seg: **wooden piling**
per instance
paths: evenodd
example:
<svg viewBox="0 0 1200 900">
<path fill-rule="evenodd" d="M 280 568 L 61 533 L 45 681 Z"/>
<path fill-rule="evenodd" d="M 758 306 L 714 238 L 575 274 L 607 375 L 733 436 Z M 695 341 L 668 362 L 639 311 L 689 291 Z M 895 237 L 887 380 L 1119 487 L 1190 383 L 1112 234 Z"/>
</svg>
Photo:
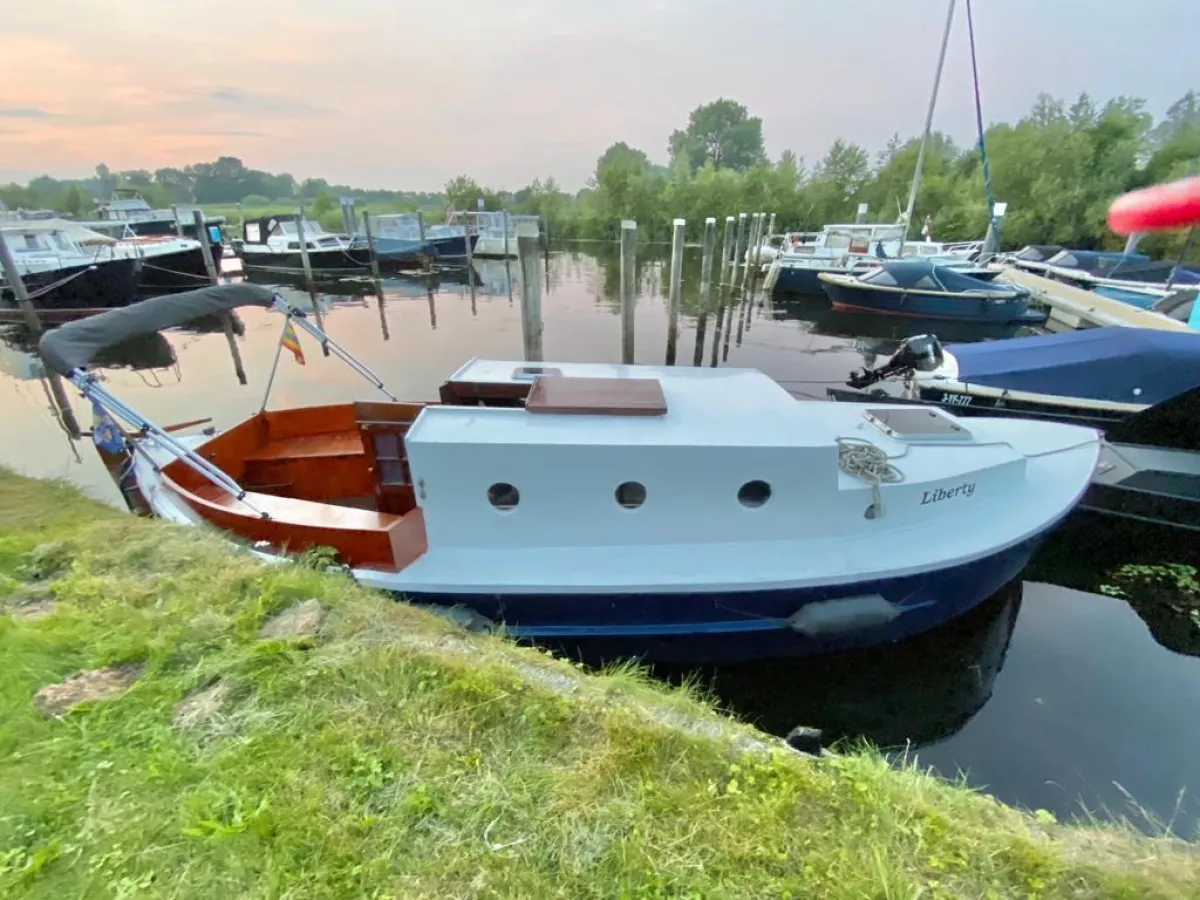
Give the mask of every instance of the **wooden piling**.
<svg viewBox="0 0 1200 900">
<path fill-rule="evenodd" d="M 297 239 L 300 250 L 306 285 L 312 304 L 316 323 L 318 328 L 324 331 L 323 317 L 316 293 L 313 273 L 304 228 L 304 207 L 300 206 L 296 220 L 297 230 Z M 323 342 L 322 346 L 323 354 L 327 357 L 331 354 L 328 348 Z"/>
<path fill-rule="evenodd" d="M 240 200 L 237 204 L 237 209 L 239 217 L 239 235 L 244 241 L 245 235 L 245 215 L 243 205 Z"/>
<path fill-rule="evenodd" d="M 733 248 L 733 237 L 735 226 L 735 218 L 732 216 L 726 216 L 722 245 L 722 252 L 719 279 L 718 283 L 723 285 L 727 283 L 729 263 Z"/>
<path fill-rule="evenodd" d="M 699 312 L 697 317 L 696 338 L 692 365 L 699 367 L 702 363 L 711 289 L 711 267 L 713 254 L 715 249 L 716 221 L 715 217 L 708 217 L 705 221 L 699 290 Z"/>
<path fill-rule="evenodd" d="M 748 278 L 752 287 L 754 279 L 750 276 L 754 263 L 754 245 L 761 226 L 761 214 L 755 213 L 751 215 L 741 282 L 741 289 L 745 290 Z M 743 254 L 738 253 L 740 261 Z"/>
<path fill-rule="evenodd" d="M 296 224 L 297 230 L 297 241 L 301 256 L 306 285 L 309 290 L 313 291 L 314 279 L 304 228 L 304 220 L 305 212 L 302 205 L 297 212 Z"/>
<path fill-rule="evenodd" d="M 747 213 L 739 213 L 735 241 L 734 251 L 731 262 L 732 267 L 731 271 L 732 275 L 731 282 L 736 282 L 739 267 L 742 263 L 743 250 L 743 246 L 747 236 L 746 232 L 747 226 Z"/>
<path fill-rule="evenodd" d="M 200 245 L 205 268 L 212 285 L 219 285 L 221 281 L 211 250 L 211 245 L 206 232 L 203 212 L 197 209 L 193 211 L 193 218 Z M 219 316 L 234 365 L 236 377 L 241 385 L 248 384 L 240 349 L 237 345 L 231 314 L 224 311 Z"/>
<path fill-rule="evenodd" d="M 776 213 L 770 213 L 765 239 L 768 240 L 774 235 L 776 222 Z"/>
<path fill-rule="evenodd" d="M 543 324 L 541 308 L 541 283 L 539 275 L 539 239 L 537 223 L 523 223 L 517 229 L 517 250 L 521 281 L 522 306 L 521 311 L 524 352 L 526 361 L 537 362 L 543 361 Z M 506 212 L 504 218 L 507 225 L 508 216 Z"/>
<path fill-rule="evenodd" d="M 0 269 L 3 273 L 16 302 L 24 317 L 27 327 L 35 338 L 41 335 L 43 328 L 37 312 L 30 299 L 9 247 L 4 237 L 0 233 Z M 62 381 L 57 372 L 47 371 L 47 379 L 53 400 L 58 409 L 61 420 L 69 436 L 74 439 L 81 437 L 81 431 L 73 410 L 67 398 Z"/>
<path fill-rule="evenodd" d="M 673 221 L 672 250 L 670 268 L 668 302 L 668 329 L 666 359 L 666 365 L 675 365 L 676 355 L 678 335 L 678 323 L 681 300 L 681 289 L 686 221 L 680 217 Z"/>
<path fill-rule="evenodd" d="M 370 256 L 371 267 L 374 280 L 378 283 L 381 277 L 377 252 L 371 224 L 368 209 L 364 208 L 363 213 L 363 226 Z"/>
<path fill-rule="evenodd" d="M 467 212 L 462 213 L 464 220 L 465 263 L 469 278 L 473 269 L 473 248 L 471 240 L 471 214 Z"/>
<path fill-rule="evenodd" d="M 502 210 L 502 226 L 504 230 L 504 253 L 506 260 L 510 255 L 509 231 L 510 225 L 510 217 L 507 210 Z"/>
<path fill-rule="evenodd" d="M 637 224 L 632 220 L 622 220 L 621 225 L 620 248 L 620 286 L 622 362 L 629 365 L 634 363 L 635 342 L 634 334 L 636 291 L 636 258 Z"/>
<path fill-rule="evenodd" d="M 175 229 L 177 237 L 184 237 L 184 229 L 180 217 L 177 205 L 172 204 L 170 208 L 174 219 Z M 199 231 L 197 234 L 198 240 L 201 236 Z"/>
</svg>

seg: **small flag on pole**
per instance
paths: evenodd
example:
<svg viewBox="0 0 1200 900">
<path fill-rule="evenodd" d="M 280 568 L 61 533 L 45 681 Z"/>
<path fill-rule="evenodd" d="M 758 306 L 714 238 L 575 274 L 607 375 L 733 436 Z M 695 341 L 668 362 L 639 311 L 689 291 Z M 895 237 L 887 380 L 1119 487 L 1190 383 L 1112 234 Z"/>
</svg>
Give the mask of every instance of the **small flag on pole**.
<svg viewBox="0 0 1200 900">
<path fill-rule="evenodd" d="M 125 452 L 125 444 L 120 430 L 108 413 L 96 400 L 92 398 L 93 414 L 92 434 L 95 445 L 100 449 L 110 453 L 118 454 Z"/>
<path fill-rule="evenodd" d="M 301 365 L 305 365 L 305 360 L 304 355 L 291 319 L 289 318 L 285 326 L 281 339 L 283 346 L 292 353 L 296 360 Z"/>
</svg>

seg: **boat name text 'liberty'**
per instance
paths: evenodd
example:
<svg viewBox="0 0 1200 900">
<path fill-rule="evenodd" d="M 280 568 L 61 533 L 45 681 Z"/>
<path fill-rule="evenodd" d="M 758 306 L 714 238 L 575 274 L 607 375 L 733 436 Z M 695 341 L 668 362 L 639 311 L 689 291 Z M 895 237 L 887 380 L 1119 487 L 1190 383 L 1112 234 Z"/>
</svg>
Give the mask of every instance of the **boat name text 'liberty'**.
<svg viewBox="0 0 1200 900">
<path fill-rule="evenodd" d="M 939 488 L 932 491 L 924 491 L 921 506 L 940 502 L 960 496 L 972 496 L 976 486 L 975 482 L 967 482 L 952 488 Z"/>
</svg>

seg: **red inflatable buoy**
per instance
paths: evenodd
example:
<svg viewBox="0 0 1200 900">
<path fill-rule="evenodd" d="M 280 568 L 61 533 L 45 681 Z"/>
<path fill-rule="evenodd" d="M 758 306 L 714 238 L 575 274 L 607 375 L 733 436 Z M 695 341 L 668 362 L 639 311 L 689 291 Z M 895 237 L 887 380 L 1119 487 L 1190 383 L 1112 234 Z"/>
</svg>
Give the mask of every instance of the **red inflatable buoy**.
<svg viewBox="0 0 1200 900">
<path fill-rule="evenodd" d="M 1193 177 L 1129 192 L 1112 203 L 1108 215 L 1108 225 L 1115 233 L 1126 235 L 1135 232 L 1146 231 L 1200 224 L 1200 177 Z"/>
</svg>

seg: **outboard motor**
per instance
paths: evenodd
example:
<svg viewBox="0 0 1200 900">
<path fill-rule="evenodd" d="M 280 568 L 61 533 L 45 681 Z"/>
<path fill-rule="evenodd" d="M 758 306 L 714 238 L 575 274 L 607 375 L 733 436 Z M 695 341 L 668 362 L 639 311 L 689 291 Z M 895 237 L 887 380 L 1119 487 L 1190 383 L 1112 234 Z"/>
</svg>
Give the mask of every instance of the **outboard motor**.
<svg viewBox="0 0 1200 900">
<path fill-rule="evenodd" d="M 908 338 L 901 342 L 897 350 L 884 366 L 874 369 L 863 369 L 852 372 L 846 383 L 852 388 L 863 389 L 891 377 L 907 375 L 915 371 L 933 371 L 943 364 L 944 358 L 942 347 L 936 336 L 927 334 Z"/>
</svg>

